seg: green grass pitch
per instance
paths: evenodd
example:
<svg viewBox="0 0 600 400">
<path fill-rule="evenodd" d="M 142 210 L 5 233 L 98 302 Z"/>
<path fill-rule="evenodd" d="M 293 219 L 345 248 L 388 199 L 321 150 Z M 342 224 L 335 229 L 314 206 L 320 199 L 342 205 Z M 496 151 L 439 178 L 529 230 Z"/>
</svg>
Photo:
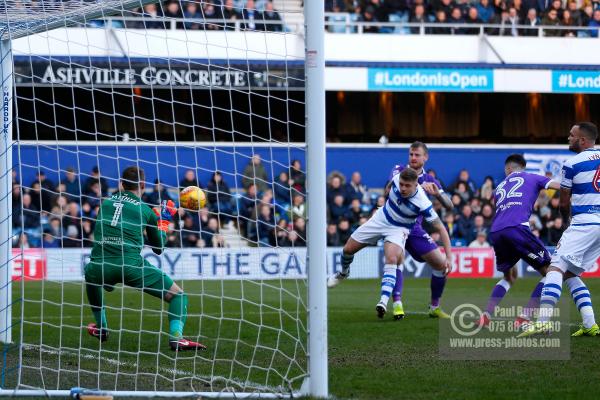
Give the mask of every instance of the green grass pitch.
<svg viewBox="0 0 600 400">
<path fill-rule="evenodd" d="M 84 334 L 78 326 L 93 321 L 80 283 L 26 282 L 24 342 L 43 346 L 28 346 L 23 353 L 23 378 L 31 383 L 51 389 L 65 389 L 75 386 L 146 390 L 150 389 L 211 391 L 221 389 L 225 381 L 209 378 L 217 375 L 232 378 L 226 383 L 243 391 L 243 381 L 254 382 L 255 386 L 290 386 L 297 390 L 306 367 L 306 285 L 302 281 L 264 282 L 189 282 L 184 282 L 185 290 L 191 295 L 186 332 L 193 337 L 199 333 L 210 349 L 198 356 L 183 354 L 176 359 L 166 346 L 166 313 L 160 312 L 161 302 L 139 292 L 119 289 L 106 295 L 110 327 L 121 331 L 112 333 L 109 341 L 100 348 L 98 342 Z M 438 357 L 438 322 L 425 315 L 429 294 L 429 279 L 405 279 L 404 302 L 408 317 L 396 322 L 389 316 L 382 320 L 376 318 L 374 308 L 379 296 L 379 282 L 375 280 L 350 280 L 329 292 L 329 384 L 332 397 L 340 399 L 426 399 L 593 398 L 600 388 L 597 360 L 600 353 L 600 338 L 574 338 L 571 343 L 571 361 L 443 361 Z M 496 279 L 450 279 L 444 296 L 466 299 L 487 297 Z M 14 347 L 4 347 L 3 386 L 8 389 L 15 383 L 18 358 Z M 521 279 L 507 296 L 527 297 L 537 280 Z M 600 292 L 600 280 L 588 279 L 587 283 L 593 295 Z M 21 302 L 13 309 L 13 321 L 19 320 Z M 580 319 L 574 307 L 570 317 L 574 323 Z M 13 288 L 16 298 L 20 295 L 20 283 Z M 571 301 L 565 289 L 562 301 Z M 103 371 L 100 375 L 94 373 L 99 367 Z"/>
</svg>

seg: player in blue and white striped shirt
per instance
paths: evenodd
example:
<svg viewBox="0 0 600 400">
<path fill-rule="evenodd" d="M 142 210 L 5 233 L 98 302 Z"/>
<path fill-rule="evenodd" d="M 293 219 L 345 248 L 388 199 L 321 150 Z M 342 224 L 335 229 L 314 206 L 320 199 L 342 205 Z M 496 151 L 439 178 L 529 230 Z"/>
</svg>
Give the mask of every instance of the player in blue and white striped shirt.
<svg viewBox="0 0 600 400">
<path fill-rule="evenodd" d="M 584 272 L 589 270 L 596 262 L 600 256 L 600 151 L 594 148 L 598 135 L 598 129 L 593 123 L 583 122 L 572 127 L 569 137 L 569 150 L 579 153 L 563 164 L 560 194 L 560 206 L 563 219 L 571 224 L 564 233 L 554 252 L 542 292 L 540 303 L 540 316 L 537 323 L 524 332 L 522 336 L 548 331 L 554 307 L 560 298 L 563 280 L 567 285 L 582 316 L 583 321 L 582 326 L 573 336 L 600 336 L 600 328 L 596 324 L 589 291 L 579 277 Z"/>
<path fill-rule="evenodd" d="M 332 288 L 338 285 L 341 281 L 349 276 L 349 269 L 355 253 L 367 246 L 376 244 L 380 238 L 384 238 L 384 248 L 385 262 L 381 287 L 381 296 L 376 308 L 378 316 L 382 318 L 386 312 L 388 302 L 396 281 L 396 268 L 403 262 L 406 240 L 418 217 L 423 217 L 439 233 L 447 254 L 451 254 L 450 249 L 450 240 L 447 232 L 434 209 L 425 191 L 418 183 L 418 175 L 416 171 L 406 167 L 401 173 L 394 176 L 391 182 L 388 198 L 384 206 L 378 209 L 374 215 L 354 232 L 344 247 L 342 257 L 342 270 L 328 279 L 328 287 Z M 446 275 L 451 269 L 450 257 L 446 257 L 446 261 L 438 267 Z"/>
</svg>

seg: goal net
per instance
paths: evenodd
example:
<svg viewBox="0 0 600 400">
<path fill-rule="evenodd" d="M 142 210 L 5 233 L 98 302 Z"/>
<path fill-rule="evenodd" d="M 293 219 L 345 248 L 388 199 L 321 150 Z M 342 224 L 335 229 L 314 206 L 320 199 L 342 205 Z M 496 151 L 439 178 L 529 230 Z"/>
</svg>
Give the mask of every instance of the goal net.
<svg viewBox="0 0 600 400">
<path fill-rule="evenodd" d="M 144 0 L 3 1 L 0 6 L 3 112 L 0 183 L 0 350 L 0 395 L 66 395 L 74 388 L 137 396 L 286 396 L 326 394 L 326 367 L 317 372 L 320 389 L 314 389 L 312 363 L 326 364 L 326 321 L 324 302 L 326 264 L 323 234 L 313 234 L 308 221 L 324 228 L 324 152 L 310 152 L 311 144 L 305 145 L 307 125 L 311 125 L 310 106 L 305 107 L 305 27 L 301 1 L 172 0 L 160 3 Z M 110 223 L 120 229 L 121 237 L 101 241 L 107 221 L 99 216 L 103 204 L 126 190 L 121 185 L 124 170 L 133 165 L 145 172 L 140 193 L 132 193 L 135 210 L 157 207 L 165 200 L 173 200 L 178 208 L 166 232 L 162 254 L 152 238 L 158 230 L 137 214 L 141 224 L 134 233 L 146 243 L 137 261 L 120 260 L 118 277 L 109 278 L 106 258 L 98 258 L 115 239 L 125 254 L 132 230 L 125 226 L 127 215 L 115 212 Z M 155 290 L 154 273 L 172 278 L 188 299 L 178 312 L 164 298 L 167 289 Z M 198 210 L 184 209 L 179 203 L 179 191 L 188 186 L 201 186 L 207 198 L 206 205 Z M 183 323 L 183 338 L 206 345 L 206 350 L 173 351 L 170 344 Z M 102 312 L 91 313 L 89 286 L 102 287 Z M 102 342 L 88 332 L 88 323 L 106 324 L 107 340 Z M 314 50 L 307 68 L 322 67 L 322 47 Z M 91 259 L 103 280 L 94 283 L 86 271 Z M 323 170 L 311 174 L 309 163 Z M 324 144 L 322 135 L 311 146 Z M 317 211 L 308 211 L 308 200 Z"/>
</svg>

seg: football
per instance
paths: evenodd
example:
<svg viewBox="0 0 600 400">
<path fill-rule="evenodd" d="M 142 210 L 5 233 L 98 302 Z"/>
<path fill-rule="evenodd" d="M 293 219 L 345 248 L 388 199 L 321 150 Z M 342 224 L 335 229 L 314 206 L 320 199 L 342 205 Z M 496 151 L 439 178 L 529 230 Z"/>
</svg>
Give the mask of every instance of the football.
<svg viewBox="0 0 600 400">
<path fill-rule="evenodd" d="M 196 186 L 189 186 L 180 191 L 180 206 L 187 209 L 194 210 L 198 210 L 206 206 L 206 196 L 203 190 Z"/>
</svg>

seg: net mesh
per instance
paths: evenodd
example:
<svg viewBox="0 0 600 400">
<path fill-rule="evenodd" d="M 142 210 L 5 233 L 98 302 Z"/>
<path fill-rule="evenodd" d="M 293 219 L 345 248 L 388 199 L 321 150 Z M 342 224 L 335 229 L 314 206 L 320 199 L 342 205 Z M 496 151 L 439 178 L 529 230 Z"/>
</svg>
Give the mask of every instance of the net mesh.
<svg viewBox="0 0 600 400">
<path fill-rule="evenodd" d="M 114 390 L 188 391 L 193 392 L 246 391 L 288 393 L 299 389 L 307 373 L 305 189 L 304 182 L 304 109 L 303 38 L 287 31 L 283 22 L 269 24 L 266 11 L 236 7 L 229 16 L 225 7 L 209 2 L 172 2 L 166 5 L 124 1 L 66 2 L 41 1 L 34 3 L 3 2 L 3 38 L 11 39 L 14 64 L 14 90 L 13 267 L 13 346 L 5 346 L 1 388 L 59 390 L 80 387 Z M 208 198 L 207 206 L 198 211 L 179 209 L 171 225 L 164 254 L 156 255 L 149 247 L 142 251 L 143 259 L 171 276 L 190 298 L 184 335 L 209 347 L 205 352 L 172 352 L 168 345 L 168 304 L 142 291 L 122 285 L 105 287 L 104 300 L 110 337 L 102 343 L 88 335 L 85 326 L 93 320 L 83 278 L 93 244 L 99 205 L 117 191 L 124 168 L 132 165 L 144 169 L 146 187 L 141 200 L 152 208 L 167 198 L 177 202 L 180 189 L 191 184 L 202 187 Z M 284 19 L 302 10 L 283 10 Z M 217 6 L 221 16 L 206 15 Z"/>
</svg>

